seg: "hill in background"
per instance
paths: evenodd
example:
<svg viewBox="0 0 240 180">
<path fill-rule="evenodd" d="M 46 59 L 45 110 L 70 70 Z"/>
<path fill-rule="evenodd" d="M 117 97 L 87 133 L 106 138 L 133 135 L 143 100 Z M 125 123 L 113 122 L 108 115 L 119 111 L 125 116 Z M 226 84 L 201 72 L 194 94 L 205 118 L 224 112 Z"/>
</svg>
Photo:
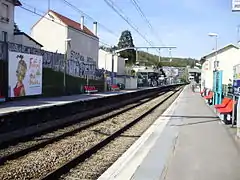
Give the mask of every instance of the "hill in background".
<svg viewBox="0 0 240 180">
<path fill-rule="evenodd" d="M 198 60 L 191 58 L 185 58 L 171 57 L 173 58 L 167 57 L 161 57 L 160 64 L 162 66 L 167 66 L 180 67 L 184 67 L 188 66 L 193 67 L 196 62 L 198 62 Z M 157 64 L 158 60 L 159 62 L 159 57 L 157 55 L 153 55 L 153 54 L 142 51 L 139 51 L 138 54 L 138 58 L 139 64 L 149 66 Z M 170 59 L 172 59 L 171 63 L 170 60 Z"/>
</svg>

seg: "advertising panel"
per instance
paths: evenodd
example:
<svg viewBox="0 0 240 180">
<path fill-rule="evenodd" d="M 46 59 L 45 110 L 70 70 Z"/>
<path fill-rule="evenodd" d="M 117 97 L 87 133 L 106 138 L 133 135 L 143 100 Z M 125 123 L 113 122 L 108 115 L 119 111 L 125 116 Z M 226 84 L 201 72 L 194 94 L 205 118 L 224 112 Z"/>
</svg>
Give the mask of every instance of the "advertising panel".
<svg viewBox="0 0 240 180">
<path fill-rule="evenodd" d="M 233 13 L 235 11 L 240 11 L 240 0 L 232 0 L 232 9 Z"/>
<path fill-rule="evenodd" d="M 42 56 L 31 54 L 16 52 L 9 51 L 9 65 L 8 63 L 9 74 L 8 78 L 9 82 L 9 97 L 16 97 L 25 96 L 38 95 L 42 94 Z"/>
<path fill-rule="evenodd" d="M 236 65 L 235 67 L 234 65 L 233 72 L 233 76 L 234 74 L 233 81 L 233 94 L 239 96 L 240 94 L 240 65 Z"/>
</svg>

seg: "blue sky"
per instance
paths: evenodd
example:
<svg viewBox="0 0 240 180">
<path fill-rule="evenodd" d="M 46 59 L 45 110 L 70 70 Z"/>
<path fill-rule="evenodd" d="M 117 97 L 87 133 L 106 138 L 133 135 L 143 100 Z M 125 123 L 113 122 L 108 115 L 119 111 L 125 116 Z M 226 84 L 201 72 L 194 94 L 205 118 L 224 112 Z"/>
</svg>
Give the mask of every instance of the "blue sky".
<svg viewBox="0 0 240 180">
<path fill-rule="evenodd" d="M 113 0 L 116 5 L 121 8 L 124 13 L 146 38 L 153 42 L 154 46 L 164 45 L 177 46 L 177 48 L 171 52 L 173 56 L 199 58 L 210 52 L 214 47 L 215 42 L 213 38 L 208 37 L 208 32 L 215 32 L 219 34 L 219 46 L 221 47 L 229 43 L 237 43 L 237 26 L 240 25 L 240 12 L 233 13 L 231 10 L 231 0 L 137 0 L 142 10 L 149 20 L 157 34 L 152 33 L 148 26 L 131 3 L 131 0 Z M 98 28 L 98 33 L 100 40 L 109 44 L 112 45 L 116 44 L 122 31 L 127 29 L 131 31 L 134 39 L 135 46 L 150 46 L 138 34 L 102 0 L 96 0 L 92 1 L 88 0 L 67 0 L 76 6 L 95 20 L 105 27 L 114 32 L 115 35 L 110 33 L 100 26 Z M 16 10 L 15 19 L 21 30 L 29 33 L 32 26 L 40 17 L 21 8 L 17 7 Z M 51 0 L 51 9 L 52 9 L 76 21 L 80 21 L 81 13 L 78 12 L 69 7 L 60 0 Z M 47 0 L 21 0 L 23 7 L 33 10 L 34 6 L 38 13 L 42 14 L 47 11 L 48 5 Z M 89 29 L 92 29 L 93 20 L 86 18 L 85 22 Z M 167 50 L 162 50 L 162 56 L 168 56 L 169 54 Z"/>
</svg>

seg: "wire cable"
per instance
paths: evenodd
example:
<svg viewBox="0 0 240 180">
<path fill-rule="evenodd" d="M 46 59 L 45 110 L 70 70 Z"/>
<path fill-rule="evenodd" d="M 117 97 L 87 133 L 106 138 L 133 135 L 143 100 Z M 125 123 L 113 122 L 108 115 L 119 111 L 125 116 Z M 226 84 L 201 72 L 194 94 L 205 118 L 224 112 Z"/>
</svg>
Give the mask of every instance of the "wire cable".
<svg viewBox="0 0 240 180">
<path fill-rule="evenodd" d="M 44 18 L 61 26 L 66 27 L 66 26 L 60 23 L 53 20 L 52 19 L 45 16 L 41 14 L 36 11 L 37 9 L 34 7 L 33 6 L 34 10 L 32 10 L 23 6 L 20 6 L 21 9 L 22 7 L 22 9 L 27 11 L 31 13 L 41 17 L 42 18 Z M 111 45 L 101 40 L 100 39 L 100 37 L 98 40 L 95 38 L 91 37 L 93 40 L 99 41 L 99 43 L 100 43 L 109 47 L 111 47 L 114 45 Z M 78 33 L 80 33 L 79 30 L 73 28 L 71 29 Z"/>
<path fill-rule="evenodd" d="M 95 21 L 94 18 L 93 18 L 87 14 L 77 7 L 68 1 L 66 0 L 61 0 L 61 1 L 73 9 L 81 14 L 82 14 L 89 19 L 93 21 Z M 98 22 L 98 25 L 114 36 L 117 37 L 119 36 L 113 32 L 113 31 L 109 29 L 105 26 L 102 24 Z"/>
<path fill-rule="evenodd" d="M 155 33 L 155 35 L 161 44 L 164 45 L 162 41 L 159 37 L 158 35 L 154 29 L 151 23 L 146 16 L 140 6 L 136 0 L 131 0 L 131 2 L 135 8 L 144 20 L 148 25 L 149 29 L 151 30 L 154 35 Z"/>
<path fill-rule="evenodd" d="M 122 12 L 120 8 L 118 8 L 112 0 L 104 0 L 107 5 L 122 18 L 126 23 L 140 35 L 151 47 L 153 47 L 153 43 L 146 38 L 141 32 L 139 32 L 138 28 L 130 22 L 130 20 L 127 16 L 122 13 L 120 12 Z"/>
</svg>

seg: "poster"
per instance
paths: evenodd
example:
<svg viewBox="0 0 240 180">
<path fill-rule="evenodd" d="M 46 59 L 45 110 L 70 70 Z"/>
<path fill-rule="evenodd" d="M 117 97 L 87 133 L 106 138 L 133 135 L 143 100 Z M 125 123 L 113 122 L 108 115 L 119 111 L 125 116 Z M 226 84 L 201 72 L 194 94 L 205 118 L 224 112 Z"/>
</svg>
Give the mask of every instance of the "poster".
<svg viewBox="0 0 240 180">
<path fill-rule="evenodd" d="M 9 65 L 8 63 L 9 74 L 8 78 L 9 82 L 9 97 L 16 97 L 25 96 L 38 95 L 42 94 L 42 56 L 31 54 L 22 53 L 9 51 Z"/>
<path fill-rule="evenodd" d="M 240 11 L 240 0 L 232 0 L 232 11 Z"/>
</svg>

